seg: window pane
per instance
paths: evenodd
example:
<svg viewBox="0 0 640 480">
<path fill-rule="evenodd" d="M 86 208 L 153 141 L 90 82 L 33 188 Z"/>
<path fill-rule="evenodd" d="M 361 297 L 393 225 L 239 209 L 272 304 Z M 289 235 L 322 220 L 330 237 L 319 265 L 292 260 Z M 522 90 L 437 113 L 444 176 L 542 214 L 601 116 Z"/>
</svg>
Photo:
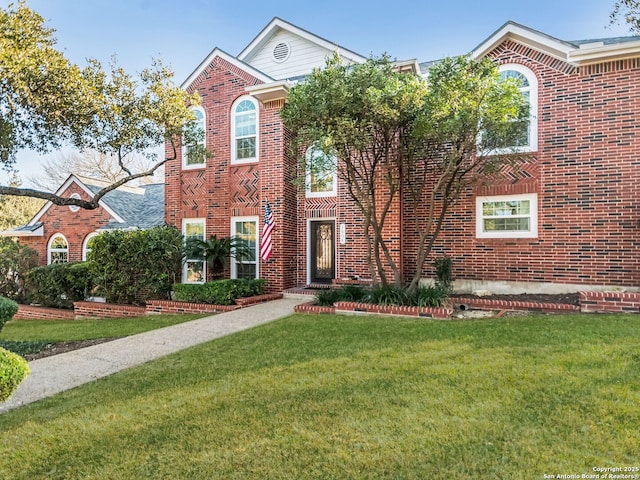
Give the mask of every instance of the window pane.
<svg viewBox="0 0 640 480">
<path fill-rule="evenodd" d="M 237 278 L 246 279 L 250 280 L 256 278 L 256 263 L 237 263 L 236 268 Z"/>
<path fill-rule="evenodd" d="M 62 263 L 66 263 L 68 260 L 66 251 L 53 251 L 51 252 L 50 263 L 53 264 Z"/>
<path fill-rule="evenodd" d="M 51 249 L 66 249 L 67 247 L 67 243 L 63 237 L 58 237 L 54 238 L 51 244 Z"/>
<path fill-rule="evenodd" d="M 248 137 L 250 138 L 236 139 L 236 158 L 241 159 L 255 158 L 256 154 L 255 141 L 256 141 L 255 137 Z"/>
<path fill-rule="evenodd" d="M 253 113 L 247 114 L 237 115 L 236 120 L 235 133 L 236 137 L 247 136 L 255 135 L 256 131 L 256 115 L 254 111 Z"/>
<path fill-rule="evenodd" d="M 235 111 L 236 113 L 240 113 L 250 111 L 255 111 L 256 109 L 254 103 L 248 100 L 244 100 L 238 104 Z"/>
<path fill-rule="evenodd" d="M 200 222 L 194 222 L 192 223 L 186 223 L 185 228 L 185 233 L 186 239 L 196 238 L 204 240 L 204 223 Z"/>
<path fill-rule="evenodd" d="M 199 283 L 204 282 L 204 262 L 196 260 L 188 260 L 186 263 L 186 276 L 185 280 L 189 283 Z"/>
<path fill-rule="evenodd" d="M 522 88 L 530 87 L 529 82 L 525 76 L 521 73 L 513 70 L 505 70 L 500 73 L 501 80 L 505 80 L 509 78 L 515 79 L 515 80 L 519 81 L 521 89 Z"/>
</svg>

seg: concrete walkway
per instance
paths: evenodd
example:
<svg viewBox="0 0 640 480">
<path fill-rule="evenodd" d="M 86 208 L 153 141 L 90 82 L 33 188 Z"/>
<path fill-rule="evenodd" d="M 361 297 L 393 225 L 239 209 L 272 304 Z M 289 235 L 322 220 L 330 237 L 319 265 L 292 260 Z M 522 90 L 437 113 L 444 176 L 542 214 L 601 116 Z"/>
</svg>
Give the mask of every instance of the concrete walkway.
<svg viewBox="0 0 640 480">
<path fill-rule="evenodd" d="M 178 351 L 281 318 L 293 313 L 295 305 L 309 301 L 309 298 L 285 298 L 203 318 L 139 334 L 65 353 L 28 362 L 31 372 L 8 401 L 0 404 L 0 414 L 7 411 L 126 369 Z"/>
</svg>

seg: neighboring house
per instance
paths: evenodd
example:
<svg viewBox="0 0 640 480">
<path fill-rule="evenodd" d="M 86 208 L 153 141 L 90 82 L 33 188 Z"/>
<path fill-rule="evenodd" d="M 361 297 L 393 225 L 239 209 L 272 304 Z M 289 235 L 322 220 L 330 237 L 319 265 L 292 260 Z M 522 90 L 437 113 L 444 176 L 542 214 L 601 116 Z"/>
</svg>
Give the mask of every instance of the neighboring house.
<svg viewBox="0 0 640 480">
<path fill-rule="evenodd" d="M 531 160 L 517 170 L 507 169 L 489 185 L 467 192 L 449 215 L 435 254 L 454 257 L 454 277 L 467 289 L 538 291 L 571 291 L 617 287 L 636 289 L 640 288 L 640 37 L 566 42 L 509 21 L 477 47 L 471 55 L 494 58 L 506 75 L 519 77 L 531 103 L 531 120 L 519 148 L 532 154 Z M 291 85 L 318 67 L 337 49 L 343 59 L 361 63 L 366 58 L 275 17 L 237 57 L 215 48 L 182 85 L 185 89 L 201 93 L 202 105 L 193 109 L 205 133 L 204 143 L 215 155 L 210 158 L 187 158 L 185 146 L 181 156 L 166 164 L 165 221 L 192 237 L 240 235 L 255 249 L 255 259 L 239 263 L 232 259 L 231 276 L 266 278 L 271 291 L 353 277 L 368 277 L 359 213 L 332 172 L 325 172 L 322 183 L 310 177 L 304 190 L 292 184 L 298 162 L 287 151 L 288 134 L 278 116 Z M 415 227 L 422 217 L 401 204 L 387 230 L 390 246 L 408 280 L 415 268 Z M 273 254 L 267 263 L 258 256 L 265 204 L 269 201 L 276 224 L 273 234 Z M 183 281 L 199 281 L 203 262 L 192 258 L 185 266 Z M 399 68 L 426 74 L 427 64 L 411 60 L 397 63 Z"/>
<path fill-rule="evenodd" d="M 55 263 L 84 261 L 86 257 L 89 239 L 103 231 L 123 229 L 144 229 L 164 224 L 164 184 L 159 184 L 135 186 L 122 186 L 104 196 L 99 203 L 99 207 L 93 210 L 88 210 L 73 206 L 57 206 L 48 201 L 28 224 L 9 231 L 0 232 L 0 236 L 18 237 L 21 244 L 27 245 L 37 251 L 40 265 Z M 71 175 L 57 191 L 57 195 L 88 200 L 109 183 L 74 175 Z"/>
</svg>

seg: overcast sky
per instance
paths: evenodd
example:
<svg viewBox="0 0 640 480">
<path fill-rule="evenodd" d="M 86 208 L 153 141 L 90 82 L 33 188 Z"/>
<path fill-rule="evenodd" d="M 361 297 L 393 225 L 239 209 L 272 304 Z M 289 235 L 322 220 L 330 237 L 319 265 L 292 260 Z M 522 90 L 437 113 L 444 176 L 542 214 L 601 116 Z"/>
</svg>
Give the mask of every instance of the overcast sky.
<svg viewBox="0 0 640 480">
<path fill-rule="evenodd" d="M 152 58 L 160 58 L 176 72 L 176 83 L 181 84 L 215 46 L 235 56 L 276 16 L 362 55 L 389 53 L 393 58 L 426 61 L 469 52 L 507 21 L 512 20 L 563 40 L 569 40 L 629 35 L 626 26 L 608 27 L 613 0 L 540 0 L 523 2 L 511 0 L 430 1 L 426 0 L 369 1 L 327 0 L 317 2 L 301 0 L 258 1 L 184 0 L 28 0 L 28 5 L 43 16 L 55 31 L 59 47 L 72 62 L 84 66 L 87 58 L 96 58 L 106 64 L 114 53 L 120 65 L 130 72 L 140 71 L 151 63 Z M 19 154 L 19 168 L 22 179 L 37 174 L 41 158 L 28 152 Z M 0 0 L 3 9 L 11 2 Z"/>
</svg>

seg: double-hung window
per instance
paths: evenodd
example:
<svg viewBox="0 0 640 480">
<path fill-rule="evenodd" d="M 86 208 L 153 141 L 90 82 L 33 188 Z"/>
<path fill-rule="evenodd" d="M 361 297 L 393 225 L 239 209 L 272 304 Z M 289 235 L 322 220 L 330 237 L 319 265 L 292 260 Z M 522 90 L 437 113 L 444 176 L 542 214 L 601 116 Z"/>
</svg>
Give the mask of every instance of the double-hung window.
<svg viewBox="0 0 640 480">
<path fill-rule="evenodd" d="M 537 117 L 538 103 L 537 99 L 538 93 L 538 83 L 535 74 L 527 68 L 518 64 L 508 64 L 500 66 L 500 76 L 502 80 L 513 79 L 519 84 L 519 90 L 528 103 L 529 107 L 529 115 L 527 120 L 514 122 L 513 126 L 515 130 L 514 132 L 515 144 L 509 146 L 520 151 L 536 151 L 538 147 L 538 138 Z"/>
<path fill-rule="evenodd" d="M 204 258 L 186 258 L 183 270 L 183 283 L 204 283 L 206 279 L 205 268 L 206 268 Z M 183 219 L 183 234 L 185 242 L 194 239 L 205 241 L 205 219 Z"/>
<path fill-rule="evenodd" d="M 476 197 L 476 238 L 534 238 L 538 236 L 537 194 L 523 194 L 521 195 L 512 195 L 485 197 Z"/>
<path fill-rule="evenodd" d="M 254 98 L 246 96 L 241 97 L 233 104 L 231 114 L 231 135 L 232 139 L 231 158 L 231 163 L 246 163 L 258 161 L 258 104 Z"/>
</svg>

